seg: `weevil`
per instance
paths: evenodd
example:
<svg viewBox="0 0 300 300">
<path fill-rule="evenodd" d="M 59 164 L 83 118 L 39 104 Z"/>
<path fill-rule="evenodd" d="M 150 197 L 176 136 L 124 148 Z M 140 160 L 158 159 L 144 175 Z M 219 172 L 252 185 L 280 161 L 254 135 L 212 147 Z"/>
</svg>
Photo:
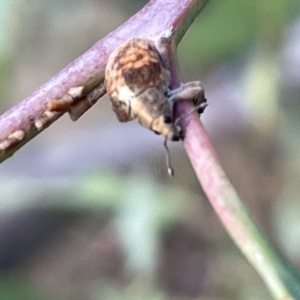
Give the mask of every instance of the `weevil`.
<svg viewBox="0 0 300 300">
<path fill-rule="evenodd" d="M 200 114 L 207 105 L 204 95 L 204 90 L 200 81 L 195 81 L 181 84 L 179 88 L 170 89 L 170 82 L 169 59 L 168 48 L 171 44 L 172 32 L 170 31 L 167 35 L 154 40 L 139 38 L 132 38 L 126 41 L 116 48 L 109 56 L 105 72 L 105 81 L 106 89 L 111 101 L 112 108 L 120 122 L 126 122 L 132 120 L 136 120 L 143 126 L 165 137 L 165 146 L 168 156 L 167 140 L 176 141 L 183 140 L 182 131 L 174 117 L 173 111 L 174 103 L 178 100 L 185 100 L 192 101 Z M 173 172 L 171 167 L 168 165 L 169 173 Z M 166 161 L 169 163 L 169 156 Z"/>
</svg>

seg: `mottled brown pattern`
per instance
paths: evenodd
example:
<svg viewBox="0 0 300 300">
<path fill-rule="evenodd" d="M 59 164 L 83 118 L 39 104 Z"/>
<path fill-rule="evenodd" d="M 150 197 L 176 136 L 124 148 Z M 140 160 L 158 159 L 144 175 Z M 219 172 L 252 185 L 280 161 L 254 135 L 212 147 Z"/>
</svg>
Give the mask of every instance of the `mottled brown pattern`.
<svg viewBox="0 0 300 300">
<path fill-rule="evenodd" d="M 167 92 L 170 78 L 169 71 L 163 67 L 160 56 L 153 42 L 145 39 L 132 38 L 125 42 L 112 52 L 108 60 L 106 71 L 106 88 L 112 103 L 112 108 L 120 122 L 126 122 L 135 119 L 143 126 L 153 131 L 163 135 L 172 140 L 176 139 L 179 134 L 174 124 L 166 124 L 163 116 L 168 115 L 173 120 L 172 108 L 165 94 Z"/>
<path fill-rule="evenodd" d="M 115 113 L 116 113 L 117 117 L 120 122 L 126 122 L 132 120 L 129 113 L 130 109 L 130 107 L 128 108 L 123 102 L 117 101 L 112 101 L 112 108 Z"/>
<path fill-rule="evenodd" d="M 123 86 L 128 86 L 136 95 L 150 87 L 156 87 L 161 90 L 161 89 L 165 90 L 168 88 L 169 78 L 169 72 L 165 69 L 162 66 L 159 55 L 154 45 L 147 40 L 143 39 L 134 38 L 127 41 L 112 52 L 108 61 L 106 69 L 106 85 L 108 94 L 118 102 L 118 90 Z"/>
<path fill-rule="evenodd" d="M 155 41 L 151 41 L 146 39 L 132 38 L 122 44 L 113 51 L 108 60 L 105 73 L 105 82 L 107 91 L 112 103 L 112 108 L 120 122 L 126 122 L 135 119 L 143 126 L 153 131 L 158 134 L 162 134 L 166 139 L 173 140 L 177 140 L 182 139 L 181 130 L 174 120 L 173 111 L 174 102 L 178 100 L 193 100 L 197 104 L 204 101 L 204 96 L 201 83 L 197 81 L 181 85 L 178 89 L 169 90 L 170 78 L 170 73 L 168 69 L 168 51 L 171 41 L 172 31 L 168 31 L 170 34 Z"/>
</svg>

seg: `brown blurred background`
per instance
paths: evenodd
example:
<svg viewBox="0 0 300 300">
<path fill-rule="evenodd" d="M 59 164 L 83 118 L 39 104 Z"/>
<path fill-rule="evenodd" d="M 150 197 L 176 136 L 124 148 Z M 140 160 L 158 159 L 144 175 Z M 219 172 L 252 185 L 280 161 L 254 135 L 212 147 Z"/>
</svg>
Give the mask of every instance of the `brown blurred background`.
<svg viewBox="0 0 300 300">
<path fill-rule="evenodd" d="M 66 115 L 20 150 L 0 167 L 0 299 L 73 299 L 199 299 L 203 300 L 238 299 L 271 299 L 262 281 L 227 235 L 202 192 L 180 143 L 169 145 L 176 174 L 171 180 L 167 175 L 162 139 L 133 122 L 126 124 L 119 123 L 110 108 L 109 99 L 105 97 L 74 124 Z M 189 30 L 179 46 L 178 53 L 182 81 L 202 79 L 205 87 L 209 105 L 202 118 L 204 124 L 226 171 L 255 218 L 270 240 L 300 270 L 300 132 L 300 4 L 298 0 L 248 1 L 225 0 L 210 2 Z M 148 1 L 60 0 L 0 0 L 0 69 L 1 113 L 16 104 L 141 8 Z"/>
</svg>

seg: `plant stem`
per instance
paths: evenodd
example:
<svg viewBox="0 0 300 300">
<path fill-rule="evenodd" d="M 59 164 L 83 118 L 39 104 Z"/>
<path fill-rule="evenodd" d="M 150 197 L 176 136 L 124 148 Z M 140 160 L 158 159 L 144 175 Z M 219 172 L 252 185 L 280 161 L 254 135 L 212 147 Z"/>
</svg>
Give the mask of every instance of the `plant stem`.
<svg viewBox="0 0 300 300">
<path fill-rule="evenodd" d="M 204 129 L 197 115 L 195 113 L 182 120 L 182 127 L 185 132 L 184 147 L 191 162 L 200 183 L 211 204 L 228 232 L 234 241 L 263 279 L 273 295 L 275 299 L 300 299 L 300 279 L 299 275 L 285 259 L 277 252 L 272 247 L 257 226 L 237 193 L 231 184 L 221 165 Z M 178 103 L 179 115 L 184 115 L 192 109 L 187 102 Z"/>
</svg>

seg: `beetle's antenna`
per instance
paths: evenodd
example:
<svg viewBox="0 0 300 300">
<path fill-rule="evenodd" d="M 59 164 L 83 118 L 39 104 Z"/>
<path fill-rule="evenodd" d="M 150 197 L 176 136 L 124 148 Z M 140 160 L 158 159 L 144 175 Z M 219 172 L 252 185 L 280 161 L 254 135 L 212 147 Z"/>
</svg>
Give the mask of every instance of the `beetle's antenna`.
<svg viewBox="0 0 300 300">
<path fill-rule="evenodd" d="M 165 138 L 164 143 L 164 147 L 166 151 L 166 163 L 169 176 L 172 177 L 174 176 L 174 170 L 172 166 L 171 161 L 169 149 L 167 143 L 167 138 Z"/>
</svg>

